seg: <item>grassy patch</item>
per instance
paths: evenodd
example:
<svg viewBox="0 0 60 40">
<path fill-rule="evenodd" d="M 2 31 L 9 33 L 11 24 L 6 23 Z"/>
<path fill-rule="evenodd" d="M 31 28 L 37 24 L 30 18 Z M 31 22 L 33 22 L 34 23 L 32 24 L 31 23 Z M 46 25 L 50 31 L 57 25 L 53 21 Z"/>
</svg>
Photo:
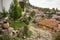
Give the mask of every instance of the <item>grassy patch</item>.
<svg viewBox="0 0 60 40">
<path fill-rule="evenodd" d="M 8 37 L 4 36 L 6 37 L 0 37 L 0 40 L 24 40 L 21 38 L 16 38 L 18 37 L 14 38 Z"/>
<path fill-rule="evenodd" d="M 60 40 L 60 35 L 58 36 L 57 36 L 55 40 Z"/>
<path fill-rule="evenodd" d="M 10 27 L 13 27 L 15 29 L 22 28 L 23 26 L 23 30 L 20 31 L 23 31 L 18 34 L 18 38 L 22 37 L 21 38 L 24 36 L 29 37 L 32 35 L 32 32 L 28 29 L 27 24 L 23 23 L 25 22 L 18 21 L 14 22 L 15 21 L 10 21 Z M 24 29 L 25 26 L 25 31 Z M 26 29 L 27 26 L 27 31 Z M 21 35 L 21 33 L 22 33 L 22 34 Z M 23 36 L 23 34 L 24 34 L 24 35 Z"/>
<path fill-rule="evenodd" d="M 28 31 L 26 36 L 29 37 L 33 34 L 32 33 L 31 31 Z"/>
<path fill-rule="evenodd" d="M 10 27 L 12 27 L 16 29 L 22 27 L 27 25 L 23 22 L 19 21 L 13 22 L 15 21 L 11 21 L 10 23 Z"/>
</svg>

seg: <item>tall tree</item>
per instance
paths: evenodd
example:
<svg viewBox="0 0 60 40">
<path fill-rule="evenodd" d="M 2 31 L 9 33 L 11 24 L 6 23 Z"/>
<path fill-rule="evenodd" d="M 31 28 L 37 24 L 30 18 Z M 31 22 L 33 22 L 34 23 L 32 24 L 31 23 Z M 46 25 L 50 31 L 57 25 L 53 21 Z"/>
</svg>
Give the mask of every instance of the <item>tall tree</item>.
<svg viewBox="0 0 60 40">
<path fill-rule="evenodd" d="M 57 13 L 59 11 L 57 7 L 56 10 Z"/>
<path fill-rule="evenodd" d="M 13 0 L 12 5 L 11 3 L 9 11 L 10 17 L 11 18 L 15 21 L 16 20 L 22 16 L 22 13 L 21 8 L 18 2 L 18 0 Z"/>
<path fill-rule="evenodd" d="M 56 12 L 55 8 L 52 8 L 53 12 L 54 15 Z"/>
</svg>

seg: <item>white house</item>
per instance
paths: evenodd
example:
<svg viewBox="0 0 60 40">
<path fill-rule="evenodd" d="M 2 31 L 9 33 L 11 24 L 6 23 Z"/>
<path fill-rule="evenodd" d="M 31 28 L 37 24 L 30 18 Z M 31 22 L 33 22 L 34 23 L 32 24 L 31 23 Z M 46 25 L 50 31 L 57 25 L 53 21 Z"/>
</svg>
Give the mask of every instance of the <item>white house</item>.
<svg viewBox="0 0 60 40">
<path fill-rule="evenodd" d="M 13 1 L 11 0 L 0 0 L 0 11 L 2 11 L 2 9 L 4 6 L 7 11 L 8 11 L 11 3 Z"/>
<path fill-rule="evenodd" d="M 2 0 L 0 0 L 0 11 L 2 11 Z"/>
<path fill-rule="evenodd" d="M 3 7 L 5 7 L 5 11 L 6 9 L 8 12 L 11 2 L 14 0 L 0 0 L 0 12 L 1 12 Z M 22 0 L 17 0 L 20 1 Z"/>
</svg>

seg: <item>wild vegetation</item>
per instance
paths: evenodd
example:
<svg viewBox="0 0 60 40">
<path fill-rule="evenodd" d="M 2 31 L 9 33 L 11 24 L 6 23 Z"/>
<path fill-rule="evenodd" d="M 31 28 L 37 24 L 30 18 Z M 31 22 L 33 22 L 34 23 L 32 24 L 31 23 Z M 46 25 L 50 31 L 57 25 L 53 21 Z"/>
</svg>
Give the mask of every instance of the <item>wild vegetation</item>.
<svg viewBox="0 0 60 40">
<path fill-rule="evenodd" d="M 2 12 L 0 12 L 0 19 L 5 19 L 3 18 L 7 17 L 8 13 L 5 9 L 4 7 L 2 10 Z"/>
<path fill-rule="evenodd" d="M 10 27 L 12 27 L 16 30 L 17 29 L 23 29 L 21 30 L 20 30 L 19 35 L 18 33 L 17 37 L 13 38 L 6 36 L 0 37 L 0 40 L 22 40 L 27 37 L 30 37 L 32 33 L 29 29 L 29 26 L 28 26 L 31 21 L 34 17 L 35 15 L 35 11 L 33 11 L 30 13 L 29 13 L 28 17 L 26 12 L 23 16 L 22 14 L 23 10 L 22 12 L 23 8 L 22 10 L 21 5 L 20 6 L 17 0 L 13 0 L 13 1 L 10 6 L 10 8 L 8 12 L 5 10 L 5 7 L 1 13 L 0 11 L 0 19 L 5 20 L 5 19 L 3 18 L 8 17 L 7 21 L 8 20 L 10 24 Z M 56 11 L 53 7 L 53 9 L 45 8 L 37 8 L 42 11 L 46 14 L 48 18 L 51 18 L 52 16 L 52 14 L 57 13 L 55 12 L 60 10 L 56 9 Z M 34 7 L 26 3 L 27 0 L 24 0 L 25 6 L 24 4 L 24 8 L 27 7 L 25 8 L 30 7 L 36 8 L 38 7 Z M 56 39 L 56 40 L 60 40 L 60 36 L 59 35 Z M 43 19 L 46 17 L 42 16 Z M 50 11 L 53 10 L 53 12 Z M 36 23 L 35 20 L 34 23 Z M 47 14 L 47 12 L 48 12 L 48 13 Z M 58 19 L 57 18 L 57 20 L 58 20 Z"/>
<path fill-rule="evenodd" d="M 9 11 L 7 13 L 5 9 L 3 9 L 3 12 L 1 12 L 1 14 L 2 16 L 0 17 L 2 20 L 5 20 L 4 18 L 7 17 L 9 18 L 7 19 L 9 22 L 10 23 L 10 27 L 13 27 L 14 29 L 19 29 L 20 28 L 22 29 L 23 28 L 23 30 L 20 31 L 20 33 L 17 35 L 17 37 L 14 38 L 8 37 L 7 36 L 0 37 L 0 40 L 22 40 L 24 38 L 24 36 L 27 37 L 31 36 L 32 33 L 31 33 L 31 31 L 29 31 L 29 27 L 28 27 L 29 23 L 31 21 L 32 18 L 31 18 L 31 15 L 32 15 L 32 17 L 34 16 L 34 13 L 32 12 L 32 14 L 29 15 L 29 17 L 26 16 L 25 13 L 24 16 L 22 16 L 22 8 L 21 8 L 21 5 L 20 6 L 17 0 L 13 0 L 13 2 L 11 3 Z M 25 1 L 24 1 L 25 2 Z M 3 18 L 3 19 L 2 18 Z"/>
</svg>

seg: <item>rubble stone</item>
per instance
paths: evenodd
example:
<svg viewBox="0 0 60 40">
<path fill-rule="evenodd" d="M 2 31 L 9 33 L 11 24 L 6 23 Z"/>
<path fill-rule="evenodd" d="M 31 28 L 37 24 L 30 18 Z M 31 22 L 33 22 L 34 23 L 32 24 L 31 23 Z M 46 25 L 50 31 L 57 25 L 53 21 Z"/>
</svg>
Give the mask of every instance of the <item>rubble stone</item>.
<svg viewBox="0 0 60 40">
<path fill-rule="evenodd" d="M 7 29 L 0 28 L 0 35 L 5 36 L 16 37 L 17 35 L 17 33 L 15 32 L 18 32 L 11 27 L 10 27 Z"/>
</svg>

